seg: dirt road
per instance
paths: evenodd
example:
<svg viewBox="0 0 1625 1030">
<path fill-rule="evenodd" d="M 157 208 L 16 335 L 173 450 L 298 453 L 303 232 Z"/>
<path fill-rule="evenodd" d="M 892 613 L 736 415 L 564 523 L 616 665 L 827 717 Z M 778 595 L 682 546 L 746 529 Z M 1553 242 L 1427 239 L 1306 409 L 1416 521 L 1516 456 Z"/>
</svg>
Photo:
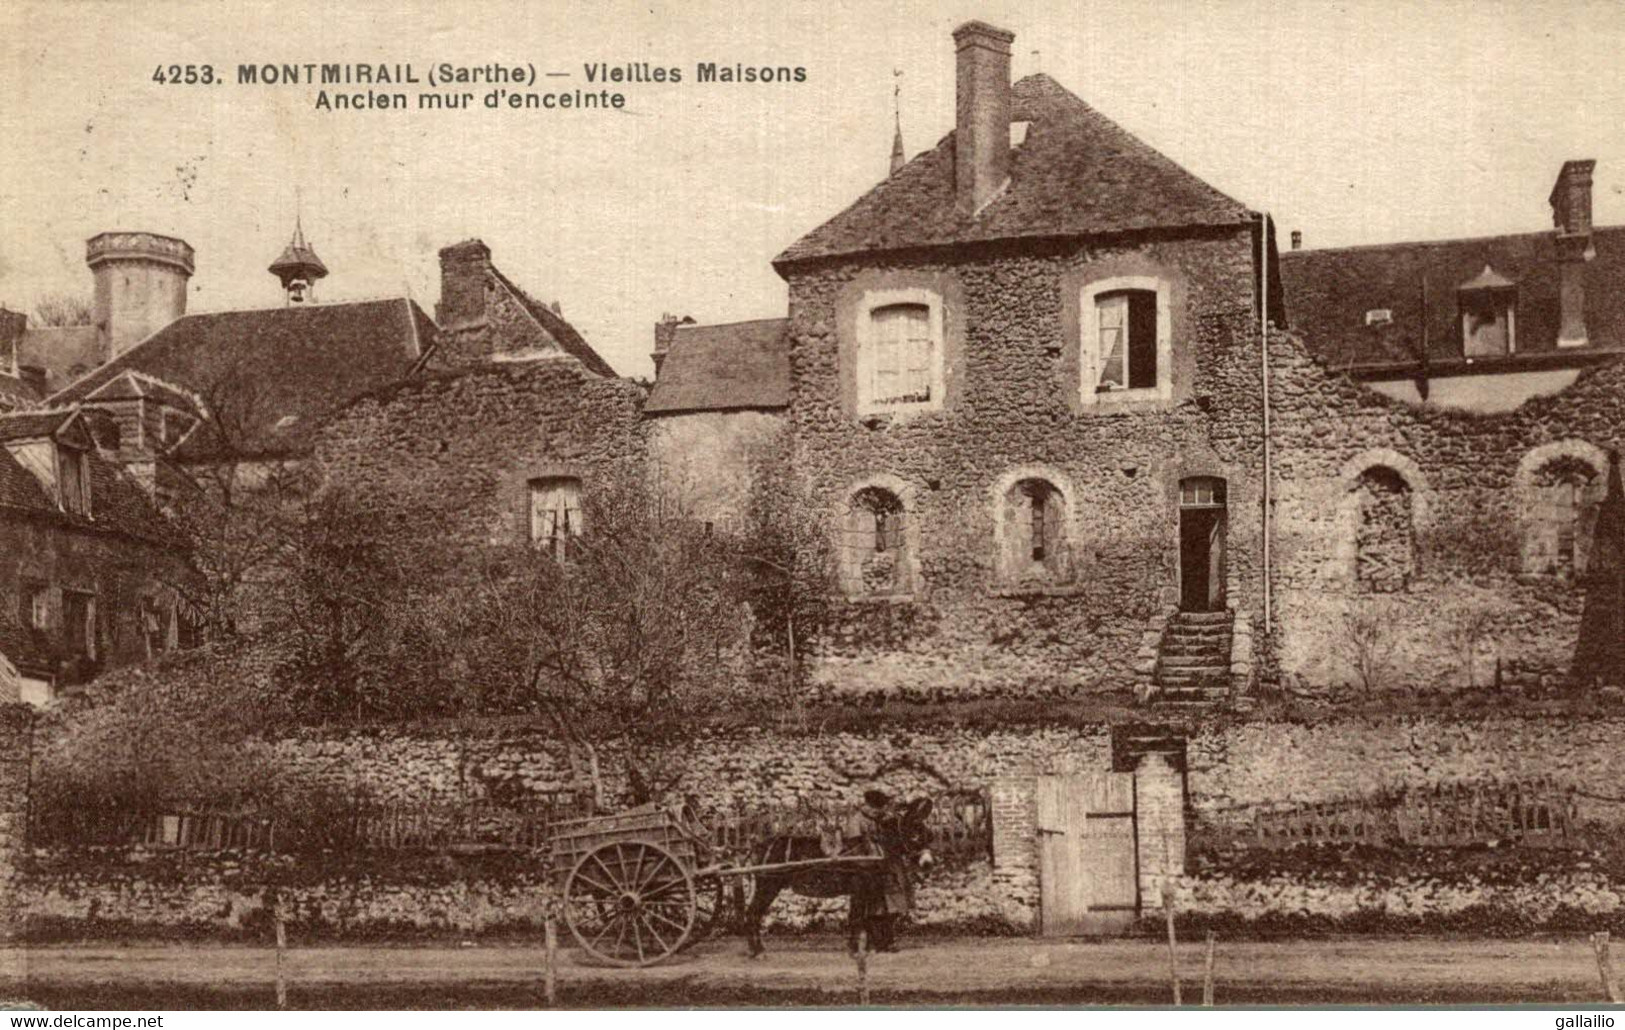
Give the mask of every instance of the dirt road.
<svg viewBox="0 0 1625 1030">
<path fill-rule="evenodd" d="M 1346 940 L 1220 943 L 1214 976 L 1220 1003 L 1354 1003 L 1383 1000 L 1419 1003 L 1593 1002 L 1600 999 L 1595 960 L 1587 942 L 1577 939 L 1507 941 L 1366 938 Z M 1166 946 L 1152 941 L 1055 942 L 1018 939 L 912 939 L 900 953 L 872 956 L 869 982 L 877 1000 L 1076 1003 L 1105 1002 L 1167 1003 L 1170 993 Z M 705 943 L 660 966 L 635 970 L 590 967 L 564 952 L 559 976 L 563 990 L 590 1004 L 726 1004 L 733 999 L 843 1002 L 855 988 L 854 967 L 835 937 L 779 941 L 764 959 L 748 960 L 738 940 Z M 326 947 L 290 950 L 287 967 L 288 982 L 311 997 L 332 1000 L 355 990 L 387 1005 L 391 997 L 474 1000 L 483 991 L 494 1004 L 526 1004 L 540 979 L 540 951 L 518 946 L 488 947 Z M 276 976 L 273 950 L 223 946 L 154 945 L 121 947 L 46 947 L 0 950 L 0 994 L 96 991 L 98 997 L 124 989 L 161 998 L 166 987 L 178 998 L 207 998 L 210 991 L 262 991 Z M 1182 946 L 1179 958 L 1187 1003 L 1199 999 L 1204 947 L 1198 942 Z"/>
</svg>

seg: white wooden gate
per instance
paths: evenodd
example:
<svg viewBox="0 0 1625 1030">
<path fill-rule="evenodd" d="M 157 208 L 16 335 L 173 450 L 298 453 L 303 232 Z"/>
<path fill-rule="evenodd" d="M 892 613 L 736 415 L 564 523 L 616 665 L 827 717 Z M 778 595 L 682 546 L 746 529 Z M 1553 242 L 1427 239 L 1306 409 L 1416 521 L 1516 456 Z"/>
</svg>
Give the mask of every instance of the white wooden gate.
<svg viewBox="0 0 1625 1030">
<path fill-rule="evenodd" d="M 1111 933 L 1137 919 L 1139 904 L 1134 775 L 1130 773 L 1101 772 L 1081 775 L 1041 777 L 1036 784 L 1040 864 L 1041 932 L 1045 937 Z"/>
</svg>

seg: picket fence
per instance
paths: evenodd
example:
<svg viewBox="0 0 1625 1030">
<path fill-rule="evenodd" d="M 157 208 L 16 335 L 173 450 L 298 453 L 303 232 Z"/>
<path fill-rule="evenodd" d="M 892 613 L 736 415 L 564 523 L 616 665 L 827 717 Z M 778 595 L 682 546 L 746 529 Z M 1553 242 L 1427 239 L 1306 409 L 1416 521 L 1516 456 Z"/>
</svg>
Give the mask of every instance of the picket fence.
<svg viewBox="0 0 1625 1030">
<path fill-rule="evenodd" d="M 347 849 L 428 850 L 456 848 L 545 849 L 557 823 L 594 814 L 589 795 L 563 790 L 521 803 L 466 802 L 446 804 L 358 803 L 297 812 L 234 812 L 194 809 L 130 812 L 73 811 L 37 814 L 31 826 L 31 844 L 44 847 L 118 847 L 140 845 L 151 848 L 208 851 L 239 849 L 292 852 Z M 701 810 L 697 821 L 719 856 L 744 857 L 758 841 L 782 834 L 819 833 L 848 819 L 852 806 L 833 804 Z M 991 807 L 985 791 L 948 791 L 934 798 L 931 826 L 933 852 L 946 858 L 974 859 L 992 856 Z"/>
<path fill-rule="evenodd" d="M 1505 782 L 1485 782 L 1439 785 L 1429 789 L 1412 789 L 1380 797 L 1305 804 L 1289 810 L 1257 813 L 1253 826 L 1253 841 L 1263 847 L 1280 848 L 1309 843 L 1355 843 L 1457 846 L 1513 839 L 1532 846 L 1561 845 L 1572 835 L 1576 824 L 1576 789 L 1544 779 Z"/>
</svg>

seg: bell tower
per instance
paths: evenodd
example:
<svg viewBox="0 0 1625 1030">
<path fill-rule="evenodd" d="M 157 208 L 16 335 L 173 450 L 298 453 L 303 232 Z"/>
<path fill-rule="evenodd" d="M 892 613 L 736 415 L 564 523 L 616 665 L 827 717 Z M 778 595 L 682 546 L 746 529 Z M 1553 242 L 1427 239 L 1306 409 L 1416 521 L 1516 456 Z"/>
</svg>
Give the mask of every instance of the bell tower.
<svg viewBox="0 0 1625 1030">
<path fill-rule="evenodd" d="M 300 219 L 296 215 L 296 227 L 292 239 L 277 259 L 267 269 L 280 280 L 284 291 L 286 304 L 291 305 L 314 302 L 314 282 L 328 275 L 328 270 L 304 238 Z"/>
</svg>

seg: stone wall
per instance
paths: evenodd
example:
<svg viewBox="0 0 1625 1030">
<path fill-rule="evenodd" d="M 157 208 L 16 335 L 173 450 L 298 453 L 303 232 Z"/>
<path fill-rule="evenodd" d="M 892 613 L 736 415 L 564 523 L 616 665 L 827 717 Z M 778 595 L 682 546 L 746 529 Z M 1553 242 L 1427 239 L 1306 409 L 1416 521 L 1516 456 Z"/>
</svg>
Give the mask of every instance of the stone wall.
<svg viewBox="0 0 1625 1030">
<path fill-rule="evenodd" d="M 1510 412 L 1478 415 L 1395 401 L 1320 366 L 1296 339 L 1280 334 L 1271 343 L 1275 507 L 1275 614 L 1281 628 L 1276 640 L 1282 671 L 1307 690 L 1360 682 L 1353 663 L 1360 615 L 1385 627 L 1376 637 L 1381 685 L 1448 689 L 1492 683 L 1498 664 L 1505 683 L 1550 683 L 1566 675 L 1577 633 L 1584 589 L 1573 575 L 1549 574 L 1543 562 L 1531 560 L 1542 546 L 1537 476 L 1547 459 L 1585 462 L 1602 482 L 1605 448 L 1618 445 L 1625 422 L 1625 362 L 1593 368 L 1560 394 L 1530 399 Z M 1406 582 L 1374 593 L 1356 574 L 1360 536 L 1360 477 L 1373 469 L 1390 470 L 1405 487 L 1414 569 Z M 1582 515 L 1578 528 L 1583 551 L 1589 529 Z"/>
<path fill-rule="evenodd" d="M 644 391 L 634 383 L 591 374 L 573 357 L 559 356 L 523 361 L 480 364 L 452 372 L 431 373 L 376 392 L 353 403 L 323 427 L 316 454 L 328 478 L 418 527 L 444 522 L 468 544 L 515 544 L 527 537 L 530 480 L 545 477 L 578 477 L 587 485 L 618 470 L 643 467 L 643 432 L 638 413 Z"/>
<path fill-rule="evenodd" d="M 0 703 L 0 946 L 15 937 L 21 927 L 22 910 L 19 901 L 22 868 L 26 854 L 33 711 L 28 706 Z M 0 979 L 9 979 L 16 971 L 6 968 L 5 960 L 0 959 Z"/>
<path fill-rule="evenodd" d="M 1472 780 L 1517 780 L 1545 776 L 1606 797 L 1625 796 L 1625 716 L 1614 714 L 1554 716 L 1486 714 L 1479 717 L 1408 715 L 1333 718 L 1322 722 L 1236 720 L 1193 728 L 1188 745 L 1189 801 L 1198 820 L 1226 826 L 1249 826 L 1255 811 L 1281 806 L 1361 797 L 1384 791 Z M 800 799 L 857 800 L 866 787 L 878 785 L 902 797 L 933 790 L 989 788 L 1007 777 L 1106 770 L 1112 763 L 1110 726 L 1098 725 L 800 733 L 749 731 L 715 734 L 681 746 L 682 776 L 676 791 L 711 807 L 794 806 Z M 542 728 L 516 726 L 469 732 L 310 732 L 272 742 L 274 758 L 302 781 L 383 800 L 450 801 L 471 797 L 520 798 L 570 786 L 566 765 Z M 1581 800 L 1581 819 L 1625 824 L 1625 807 Z M 609 749 L 602 761 L 612 795 L 621 789 L 619 763 Z"/>
<path fill-rule="evenodd" d="M 720 531 L 743 531 L 759 461 L 768 460 L 783 447 L 784 420 L 781 414 L 747 410 L 671 414 L 652 417 L 648 423 L 650 457 L 665 490 L 695 518 L 715 524 Z"/>
<path fill-rule="evenodd" d="M 816 680 L 831 694 L 990 696 L 1127 688 L 1137 683 L 1136 658 L 1147 619 L 1177 601 L 1179 578 L 1178 494 L 1181 478 L 1221 476 L 1229 483 L 1226 576 L 1229 605 L 1249 609 L 1259 602 L 1261 413 L 1250 238 L 1243 230 L 1094 247 L 1072 244 L 964 253 L 952 261 L 843 263 L 788 270 L 796 467 L 839 546 L 850 499 L 873 483 L 900 494 L 913 577 L 908 597 L 843 604 L 819 656 Z M 1167 398 L 1097 406 L 1080 388 L 1081 293 L 1092 281 L 1146 275 L 1168 283 L 1172 326 L 1172 385 Z M 865 415 L 855 407 L 855 336 L 864 298 L 904 291 L 941 299 L 945 363 L 940 404 L 907 414 Z M 1040 584 L 1002 582 L 996 560 L 1001 487 L 1014 476 L 1047 479 L 1060 493 L 1066 528 L 1066 574 Z"/>
</svg>

